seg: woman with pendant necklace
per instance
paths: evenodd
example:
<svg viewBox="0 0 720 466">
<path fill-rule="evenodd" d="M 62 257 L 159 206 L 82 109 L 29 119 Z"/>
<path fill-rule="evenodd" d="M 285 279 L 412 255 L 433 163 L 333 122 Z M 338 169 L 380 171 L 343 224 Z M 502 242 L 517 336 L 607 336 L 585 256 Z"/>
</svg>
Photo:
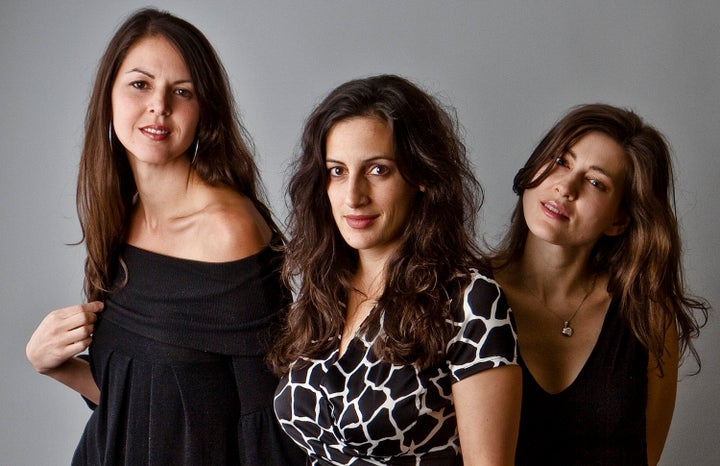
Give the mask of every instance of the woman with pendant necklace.
<svg viewBox="0 0 720 466">
<path fill-rule="evenodd" d="M 520 361 L 523 372 L 523 403 L 516 464 L 590 465 L 594 464 L 653 465 L 658 463 L 673 414 L 679 359 L 687 350 L 700 362 L 690 339 L 697 336 L 701 320 L 707 317 L 708 303 L 687 294 L 683 280 L 678 226 L 674 211 L 673 175 L 669 150 L 661 134 L 630 111 L 598 103 L 574 108 L 551 129 L 516 176 L 513 187 L 519 198 L 510 227 L 492 259 L 496 277 L 506 293 L 518 325 Z"/>
<path fill-rule="evenodd" d="M 308 453 L 311 465 L 512 465 L 519 417 L 521 383 L 513 321 L 503 294 L 481 265 L 473 234 L 480 193 L 452 119 L 433 98 L 402 77 L 384 75 L 348 82 L 333 90 L 310 115 L 303 133 L 301 150 L 289 188 L 292 205 L 284 277 L 298 285 L 297 299 L 289 312 L 287 328 L 271 355 L 276 370 L 282 377 L 275 400 L 275 411 L 285 431 Z"/>
</svg>

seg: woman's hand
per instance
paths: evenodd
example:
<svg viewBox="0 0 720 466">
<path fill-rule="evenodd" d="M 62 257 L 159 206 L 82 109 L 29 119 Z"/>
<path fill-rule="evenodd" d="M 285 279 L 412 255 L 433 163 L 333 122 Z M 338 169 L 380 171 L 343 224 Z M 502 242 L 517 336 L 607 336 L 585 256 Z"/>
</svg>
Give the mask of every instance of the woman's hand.
<svg viewBox="0 0 720 466">
<path fill-rule="evenodd" d="M 60 367 L 71 358 L 83 351 L 89 346 L 97 317 L 97 313 L 103 309 L 103 303 L 97 301 L 89 303 L 67 307 L 50 312 L 41 322 L 32 335 L 26 346 L 26 356 L 37 372 L 47 375 L 51 375 L 52 371 Z"/>
</svg>

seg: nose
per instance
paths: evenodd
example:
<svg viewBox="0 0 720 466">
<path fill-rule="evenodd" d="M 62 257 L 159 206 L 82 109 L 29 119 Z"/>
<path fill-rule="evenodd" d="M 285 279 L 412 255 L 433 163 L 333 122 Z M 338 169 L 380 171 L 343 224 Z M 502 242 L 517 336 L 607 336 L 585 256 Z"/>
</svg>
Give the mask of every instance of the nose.
<svg viewBox="0 0 720 466">
<path fill-rule="evenodd" d="M 367 181 L 362 175 L 355 175 L 348 178 L 345 201 L 346 205 L 352 208 L 360 207 L 367 204 L 369 198 L 367 194 Z"/>
<path fill-rule="evenodd" d="M 151 96 L 148 105 L 149 112 L 155 114 L 164 115 L 168 115 L 171 113 L 171 109 L 170 98 L 167 92 L 161 89 L 157 89 Z"/>
<path fill-rule="evenodd" d="M 577 182 L 576 177 L 571 173 L 569 173 L 564 176 L 558 176 L 555 181 L 555 189 L 561 196 L 566 198 L 570 200 L 574 200 L 577 196 Z"/>
</svg>

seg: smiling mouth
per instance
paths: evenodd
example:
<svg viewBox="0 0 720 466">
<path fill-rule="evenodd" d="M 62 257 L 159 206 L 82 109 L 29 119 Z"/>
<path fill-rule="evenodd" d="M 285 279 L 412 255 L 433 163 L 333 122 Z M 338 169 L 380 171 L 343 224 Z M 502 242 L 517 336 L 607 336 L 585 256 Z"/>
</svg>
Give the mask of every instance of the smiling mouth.
<svg viewBox="0 0 720 466">
<path fill-rule="evenodd" d="M 141 132 L 152 141 L 161 142 L 165 140 L 171 132 L 171 131 L 166 128 L 157 126 L 148 126 L 140 128 Z"/>
<path fill-rule="evenodd" d="M 156 128 L 150 127 L 141 128 L 141 131 L 154 135 L 166 135 L 170 133 L 170 131 L 165 129 Z"/>
<path fill-rule="evenodd" d="M 569 218 L 567 211 L 563 208 L 559 206 L 552 202 L 542 202 L 541 204 L 545 210 L 554 216 L 559 217 L 565 219 Z"/>
</svg>

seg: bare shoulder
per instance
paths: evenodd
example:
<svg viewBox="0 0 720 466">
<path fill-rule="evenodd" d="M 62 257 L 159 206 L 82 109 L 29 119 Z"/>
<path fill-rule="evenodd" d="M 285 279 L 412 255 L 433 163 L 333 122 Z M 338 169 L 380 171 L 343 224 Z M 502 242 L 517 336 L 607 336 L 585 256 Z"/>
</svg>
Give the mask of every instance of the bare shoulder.
<svg viewBox="0 0 720 466">
<path fill-rule="evenodd" d="M 272 231 L 253 203 L 246 197 L 238 193 L 227 190 L 221 190 L 202 212 L 202 220 L 197 231 L 203 259 L 212 262 L 223 262 L 241 259 L 252 255 L 260 251 L 269 244 L 272 236 Z"/>
</svg>

